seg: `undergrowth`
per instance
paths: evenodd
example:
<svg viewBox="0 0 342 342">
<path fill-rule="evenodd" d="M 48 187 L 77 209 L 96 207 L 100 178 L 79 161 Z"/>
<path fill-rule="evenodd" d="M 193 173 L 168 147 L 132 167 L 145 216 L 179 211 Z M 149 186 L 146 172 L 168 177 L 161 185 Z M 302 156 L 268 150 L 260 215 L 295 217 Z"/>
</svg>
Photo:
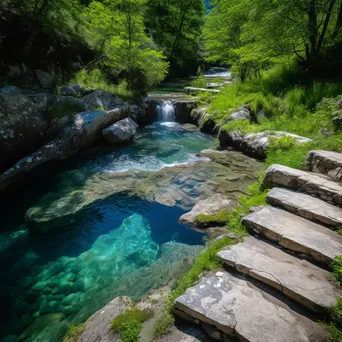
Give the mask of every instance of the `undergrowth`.
<svg viewBox="0 0 342 342">
<path fill-rule="evenodd" d="M 154 339 L 156 339 L 160 337 L 169 333 L 174 323 L 174 318 L 172 314 L 168 311 L 164 313 L 160 319 L 156 321 L 152 328 L 152 335 Z"/>
<path fill-rule="evenodd" d="M 69 325 L 67 329 L 67 331 L 63 339 L 63 342 L 77 342 L 79 337 L 83 333 L 85 329 L 85 325 L 83 324 L 79 324 L 81 325 Z"/>
<path fill-rule="evenodd" d="M 111 327 L 114 333 L 119 334 L 121 342 L 135 342 L 139 341 L 139 336 L 143 326 L 143 323 L 148 320 L 151 316 L 150 312 L 146 310 L 141 310 L 134 308 L 129 310 L 128 310 L 121 314 L 116 317 L 111 323 Z"/>
<path fill-rule="evenodd" d="M 77 73 L 71 81 L 70 84 L 80 84 L 83 89 L 98 89 L 106 91 L 114 95 L 117 95 L 125 98 L 129 98 L 133 96 L 131 92 L 127 90 L 127 83 L 124 81 L 118 84 L 111 84 L 106 78 L 103 72 L 99 69 L 94 69 L 90 71 L 83 69 Z"/>
</svg>

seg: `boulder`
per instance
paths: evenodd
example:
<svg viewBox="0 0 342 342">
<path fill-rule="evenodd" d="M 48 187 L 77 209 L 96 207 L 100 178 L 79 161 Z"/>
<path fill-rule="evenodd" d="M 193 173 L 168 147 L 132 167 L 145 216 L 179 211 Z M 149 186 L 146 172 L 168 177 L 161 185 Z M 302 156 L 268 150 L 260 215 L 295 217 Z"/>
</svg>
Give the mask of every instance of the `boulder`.
<svg viewBox="0 0 342 342">
<path fill-rule="evenodd" d="M 107 141 L 111 143 L 121 143 L 131 141 L 134 137 L 136 133 L 136 130 L 139 126 L 130 118 L 126 118 L 122 120 L 121 120 L 114 124 L 106 128 L 102 131 L 102 134 Z"/>
<path fill-rule="evenodd" d="M 157 100 L 150 97 L 148 97 L 144 99 L 144 109 L 136 119 L 137 123 L 140 125 L 146 125 L 151 124 L 159 119 L 158 118 L 157 108 L 160 104 L 160 101 Z"/>
<path fill-rule="evenodd" d="M 23 156 L 32 152 L 44 143 L 45 135 L 48 126 L 48 122 L 45 115 L 48 107 L 48 96 L 42 93 L 34 94 L 25 92 L 15 87 L 5 87 L 0 89 L 0 170 L 7 167 Z"/>
<path fill-rule="evenodd" d="M 87 110 L 99 109 L 99 108 L 107 110 L 112 109 L 115 107 L 123 105 L 124 102 L 120 97 L 111 95 L 110 93 L 100 90 L 99 91 L 95 91 L 85 96 L 81 99 L 82 104 L 83 103 Z"/>
<path fill-rule="evenodd" d="M 5 187 L 13 181 L 18 176 L 24 172 L 30 171 L 35 167 L 50 160 L 61 159 L 65 158 L 82 149 L 90 146 L 101 137 L 102 130 L 109 125 L 118 121 L 130 115 L 130 107 L 127 105 L 108 111 L 94 111 L 78 113 L 74 118 L 72 123 L 68 124 L 58 136 L 53 140 L 46 144 L 35 152 L 19 161 L 10 169 L 0 175 L 0 189 Z"/>
<path fill-rule="evenodd" d="M 81 93 L 82 89 L 81 85 L 78 84 L 70 86 L 64 86 L 59 88 L 61 95 L 70 96 L 76 96 Z"/>
<path fill-rule="evenodd" d="M 221 210 L 226 209 L 224 210 L 231 211 L 235 205 L 235 201 L 231 200 L 220 194 L 216 194 L 206 199 L 199 201 L 193 208 L 191 211 L 181 216 L 179 220 L 182 223 L 193 225 L 200 225 L 197 221 L 198 218 L 201 213 L 208 215 L 213 215 L 218 214 Z M 213 226 L 216 224 L 213 222 Z"/>
<path fill-rule="evenodd" d="M 280 139 L 284 137 L 292 137 L 297 145 L 308 143 L 312 141 L 311 139 L 293 134 L 287 132 L 275 131 L 268 131 L 256 133 L 243 134 L 242 132 L 238 131 L 233 131 L 227 132 L 221 129 L 219 136 L 220 146 L 223 148 L 228 146 L 232 146 L 240 150 L 246 154 L 258 158 L 266 158 L 266 151 L 269 146 L 272 139 Z"/>
<path fill-rule="evenodd" d="M 197 106 L 197 99 L 192 99 L 188 100 L 180 100 L 173 103 L 173 104 L 175 111 L 175 118 L 177 122 L 184 123 L 195 123 L 191 115 L 193 108 L 194 110 Z"/>
<path fill-rule="evenodd" d="M 251 112 L 248 108 L 244 107 L 242 107 L 237 109 L 229 116 L 227 121 L 244 120 L 251 120 Z"/>
<path fill-rule="evenodd" d="M 201 131 L 211 134 L 215 132 L 216 130 L 216 125 L 214 120 L 207 112 L 207 106 L 202 106 L 204 107 L 194 108 L 192 111 L 190 115 L 191 115 L 191 119 L 200 127 Z"/>
</svg>

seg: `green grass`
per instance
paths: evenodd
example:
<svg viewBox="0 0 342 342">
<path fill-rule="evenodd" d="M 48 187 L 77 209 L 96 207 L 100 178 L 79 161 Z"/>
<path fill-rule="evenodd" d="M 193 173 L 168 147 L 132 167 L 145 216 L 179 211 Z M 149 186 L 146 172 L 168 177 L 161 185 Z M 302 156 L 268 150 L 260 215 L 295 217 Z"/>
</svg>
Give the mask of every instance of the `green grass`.
<svg viewBox="0 0 342 342">
<path fill-rule="evenodd" d="M 67 331 L 63 339 L 63 342 L 77 342 L 78 339 L 85 329 L 85 325 L 83 324 L 79 324 L 81 325 L 68 325 Z"/>
<path fill-rule="evenodd" d="M 121 314 L 116 317 L 111 323 L 111 327 L 114 333 L 119 334 L 121 342 L 135 342 L 139 341 L 139 336 L 143 326 L 143 323 L 151 317 L 151 312 L 134 308 L 129 310 L 128 310 Z"/>
<path fill-rule="evenodd" d="M 163 315 L 160 319 L 156 321 L 152 328 L 152 335 L 154 339 L 156 339 L 160 337 L 169 333 L 174 323 L 174 318 L 170 312 L 167 312 L 163 314 Z"/>
<path fill-rule="evenodd" d="M 196 218 L 196 223 L 200 226 L 205 226 L 203 227 L 218 225 L 218 226 L 225 225 L 227 222 L 229 217 L 229 213 L 227 209 L 222 209 L 219 213 L 211 215 L 209 215 L 202 213 Z"/>
<path fill-rule="evenodd" d="M 204 76 L 199 76 L 198 78 L 194 79 L 191 83 L 191 87 L 200 88 L 206 88 L 207 84 L 207 81 Z"/>
</svg>

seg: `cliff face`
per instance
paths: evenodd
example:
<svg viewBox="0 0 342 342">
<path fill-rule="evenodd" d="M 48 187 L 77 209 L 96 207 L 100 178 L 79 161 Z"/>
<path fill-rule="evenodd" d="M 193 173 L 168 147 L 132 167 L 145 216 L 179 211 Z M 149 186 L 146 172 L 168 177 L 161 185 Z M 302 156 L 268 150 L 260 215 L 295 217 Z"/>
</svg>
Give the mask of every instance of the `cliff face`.
<svg viewBox="0 0 342 342">
<path fill-rule="evenodd" d="M 79 37 L 74 37 L 70 34 L 66 35 L 61 32 L 46 29 L 41 23 L 7 8 L 1 8 L 0 14 L 0 85 L 15 84 L 22 86 L 31 85 L 35 85 L 42 88 L 53 88 L 57 81 L 57 74 L 68 74 L 80 69 L 81 64 L 86 64 L 94 58 L 94 55 L 85 42 L 81 41 Z"/>
</svg>

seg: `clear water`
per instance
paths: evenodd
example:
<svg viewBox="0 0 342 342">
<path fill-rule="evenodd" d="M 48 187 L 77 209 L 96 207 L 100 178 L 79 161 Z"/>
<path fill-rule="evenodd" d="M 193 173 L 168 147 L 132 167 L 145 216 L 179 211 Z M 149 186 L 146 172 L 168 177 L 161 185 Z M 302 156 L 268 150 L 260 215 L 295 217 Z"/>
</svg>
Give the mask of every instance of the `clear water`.
<svg viewBox="0 0 342 342">
<path fill-rule="evenodd" d="M 24 217 L 27 210 L 47 193 L 65 185 L 70 172 L 77 173 L 81 183 L 74 182 L 75 192 L 81 184 L 83 179 L 99 171 L 112 172 L 143 170 L 157 170 L 165 167 L 197 160 L 196 153 L 212 146 L 213 138 L 196 131 L 187 131 L 175 122 L 159 122 L 139 130 L 133 145 L 119 148 L 100 146 L 76 158 L 40 170 L 18 188 L 6 195 L 6 203 L 1 207 L 0 258 L 2 274 L 0 282 L 1 304 L 1 336 L 4 341 L 15 341 L 19 335 L 21 340 L 34 341 L 60 341 L 68 322 L 80 323 L 116 296 L 129 295 L 138 300 L 152 288 L 162 286 L 171 277 L 178 277 L 190 267 L 191 261 L 201 248 L 203 235 L 186 226 L 178 224 L 178 218 L 185 212 L 178 207 L 168 207 L 122 194 L 96 201 L 76 213 L 68 227 L 60 227 L 60 234 L 39 236 L 30 233 Z"/>
</svg>

